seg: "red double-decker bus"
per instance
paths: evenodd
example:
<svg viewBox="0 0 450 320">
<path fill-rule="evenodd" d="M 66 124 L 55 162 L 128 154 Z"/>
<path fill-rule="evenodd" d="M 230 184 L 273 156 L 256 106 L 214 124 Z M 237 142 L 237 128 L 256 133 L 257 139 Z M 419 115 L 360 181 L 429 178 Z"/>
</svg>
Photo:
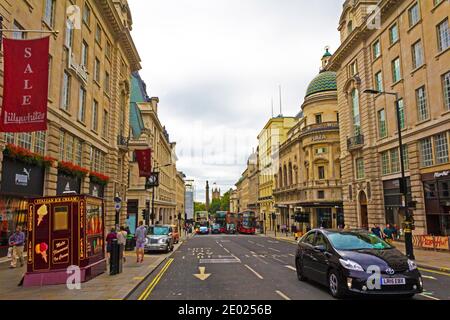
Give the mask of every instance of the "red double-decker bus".
<svg viewBox="0 0 450 320">
<path fill-rule="evenodd" d="M 237 231 L 242 234 L 249 234 L 254 235 L 256 232 L 256 216 L 255 212 L 251 211 L 245 211 L 238 214 L 237 225 Z"/>
</svg>

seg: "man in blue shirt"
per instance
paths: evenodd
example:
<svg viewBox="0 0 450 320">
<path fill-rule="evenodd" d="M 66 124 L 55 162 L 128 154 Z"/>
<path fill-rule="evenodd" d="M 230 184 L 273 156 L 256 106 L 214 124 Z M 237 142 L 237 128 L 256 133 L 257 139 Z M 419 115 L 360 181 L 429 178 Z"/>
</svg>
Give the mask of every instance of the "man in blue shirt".
<svg viewBox="0 0 450 320">
<path fill-rule="evenodd" d="M 21 227 L 17 227 L 15 233 L 12 234 L 9 239 L 9 244 L 13 249 L 12 259 L 11 263 L 10 268 L 16 268 L 18 260 L 19 260 L 21 268 L 22 266 L 23 268 L 24 262 L 23 253 L 25 241 L 25 235 L 22 231 Z"/>
<path fill-rule="evenodd" d="M 375 225 L 371 230 L 373 234 L 380 238 L 382 238 L 381 232 L 381 228 L 377 225 Z"/>
</svg>

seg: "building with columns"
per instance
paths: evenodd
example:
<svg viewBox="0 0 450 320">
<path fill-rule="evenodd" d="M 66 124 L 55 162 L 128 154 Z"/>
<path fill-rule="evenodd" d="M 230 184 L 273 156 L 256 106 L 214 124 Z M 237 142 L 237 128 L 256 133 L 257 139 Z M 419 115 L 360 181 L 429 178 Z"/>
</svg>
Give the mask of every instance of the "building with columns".
<svg viewBox="0 0 450 320">
<path fill-rule="evenodd" d="M 279 224 L 289 227 L 295 224 L 300 230 L 306 231 L 307 227 L 317 228 L 315 227 L 335 228 L 343 223 L 342 198 L 340 176 L 340 158 L 339 117 L 337 103 L 336 72 L 325 71 L 331 55 L 327 49 L 322 59 L 322 69 L 318 76 L 311 81 L 295 125 L 288 133 L 287 139 L 280 147 L 280 158 L 278 172 L 276 176 L 276 187 L 274 191 L 275 205 L 280 214 Z M 300 213 L 303 217 L 302 224 L 297 224 L 293 218 Z"/>
<path fill-rule="evenodd" d="M 127 0 L 20 1 L 4 0 L 0 2 L 0 14 L 3 18 L 3 28 L 18 30 L 12 33 L 3 33 L 4 37 L 19 39 L 32 39 L 44 36 L 38 33 L 25 32 L 20 30 L 58 30 L 58 34 L 50 35 L 48 104 L 48 131 L 40 132 L 0 135 L 0 147 L 3 152 L 8 144 L 19 146 L 41 156 L 48 156 L 56 159 L 52 166 L 45 167 L 12 160 L 7 151 L 0 153 L 1 168 L 0 201 L 0 256 L 4 254 L 7 237 L 16 226 L 24 226 L 26 222 L 26 197 L 53 196 L 69 191 L 103 197 L 106 201 L 106 227 L 112 227 L 116 222 L 124 223 L 126 218 L 126 205 L 128 178 L 128 159 L 130 79 L 131 73 L 140 69 L 140 58 L 131 37 L 132 20 Z M 81 16 L 81 29 L 68 28 L 66 10 L 68 5 L 78 5 Z M 30 173 L 26 187 L 9 182 L 10 174 L 21 174 L 25 168 Z M 122 202 L 117 221 L 114 206 L 114 197 Z M 92 171 L 109 177 L 109 181 L 94 179 Z M 0 67 L 0 86 L 3 86 L 3 63 Z M 73 165 L 84 168 L 88 174 L 75 170 Z M 0 61 L 4 53 L 0 50 Z"/>
<path fill-rule="evenodd" d="M 341 160 L 344 208 L 346 224 L 352 227 L 366 227 L 376 224 L 384 225 L 388 223 L 401 225 L 405 218 L 399 181 L 400 175 L 400 151 L 404 154 L 409 197 L 406 203 L 414 215 L 416 229 L 414 234 L 450 235 L 450 161 L 448 144 L 450 137 L 450 39 L 449 22 L 450 2 L 441 0 L 425 1 L 373 0 L 369 1 L 347 0 L 344 4 L 340 20 L 341 45 L 332 58 L 326 69 L 337 72 L 338 106 L 340 119 Z M 363 93 L 368 89 L 397 93 L 399 98 L 400 126 L 403 137 L 403 148 L 399 147 L 395 96 L 383 94 L 371 95 Z M 381 16 L 372 15 L 373 5 L 377 5 Z"/>
</svg>

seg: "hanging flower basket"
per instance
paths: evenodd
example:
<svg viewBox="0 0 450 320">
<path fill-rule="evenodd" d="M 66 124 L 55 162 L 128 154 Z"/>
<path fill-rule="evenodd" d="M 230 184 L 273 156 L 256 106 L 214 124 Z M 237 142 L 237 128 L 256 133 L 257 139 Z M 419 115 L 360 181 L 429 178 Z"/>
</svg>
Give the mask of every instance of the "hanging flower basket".
<svg viewBox="0 0 450 320">
<path fill-rule="evenodd" d="M 30 165 L 48 168 L 53 166 L 57 159 L 47 156 L 42 156 L 36 153 L 34 153 L 27 149 L 11 144 L 7 144 L 3 152 L 3 155 L 15 161 L 19 161 L 24 163 Z"/>
<path fill-rule="evenodd" d="M 89 172 L 90 171 L 86 169 L 72 163 L 68 162 L 61 161 L 58 163 L 58 167 L 59 171 L 69 176 L 81 178 L 83 178 L 87 176 Z"/>
<path fill-rule="evenodd" d="M 103 186 L 107 185 L 110 179 L 108 176 L 95 172 L 90 172 L 90 181 L 93 183 Z"/>
</svg>

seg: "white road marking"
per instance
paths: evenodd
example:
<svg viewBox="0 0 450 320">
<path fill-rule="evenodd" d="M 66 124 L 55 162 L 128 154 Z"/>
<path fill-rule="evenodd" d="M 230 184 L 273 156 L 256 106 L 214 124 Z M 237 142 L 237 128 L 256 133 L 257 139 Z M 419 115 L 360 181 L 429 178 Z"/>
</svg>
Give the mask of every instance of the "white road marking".
<svg viewBox="0 0 450 320">
<path fill-rule="evenodd" d="M 285 266 L 285 267 L 291 270 L 296 271 L 297 271 L 295 267 L 288 265 Z"/>
<path fill-rule="evenodd" d="M 255 244 L 258 246 L 264 248 L 264 246 L 260 244 Z"/>
<path fill-rule="evenodd" d="M 225 264 L 236 263 L 240 263 L 242 262 L 238 259 L 234 258 L 232 259 L 200 259 L 199 263 L 202 264 Z"/>
<path fill-rule="evenodd" d="M 289 254 L 289 256 L 294 257 L 296 256 L 293 254 Z"/>
<path fill-rule="evenodd" d="M 250 256 L 249 255 L 245 255 L 246 258 L 250 258 Z"/>
<path fill-rule="evenodd" d="M 226 248 L 222 248 L 228 253 L 230 253 L 230 251 Z"/>
<path fill-rule="evenodd" d="M 255 255 L 257 254 L 253 251 L 251 251 L 249 252 L 253 255 Z"/>
<path fill-rule="evenodd" d="M 264 278 L 262 276 L 249 266 L 247 265 L 244 266 L 247 268 L 256 275 L 259 279 L 263 280 Z"/>
<path fill-rule="evenodd" d="M 432 296 L 428 295 L 422 293 L 422 294 L 419 295 L 422 296 L 426 298 L 433 299 L 431 300 L 436 300 L 440 301 L 441 300 Z"/>
<path fill-rule="evenodd" d="M 273 248 L 268 247 L 270 248 L 268 249 L 276 252 L 281 253 L 281 251 Z"/>
<path fill-rule="evenodd" d="M 278 291 L 275 291 L 278 295 L 284 299 L 290 301 L 288 300 L 292 300 L 290 298 L 280 291 L 276 290 Z"/>
<path fill-rule="evenodd" d="M 434 277 L 430 276 L 422 275 L 422 278 L 430 279 L 434 280 L 438 280 Z"/>
<path fill-rule="evenodd" d="M 254 244 L 255 244 L 255 242 L 248 240 L 249 243 Z"/>
<path fill-rule="evenodd" d="M 279 259 L 274 256 L 272 256 L 273 259 L 279 262 L 284 263 L 285 263 L 285 262 Z"/>
</svg>

